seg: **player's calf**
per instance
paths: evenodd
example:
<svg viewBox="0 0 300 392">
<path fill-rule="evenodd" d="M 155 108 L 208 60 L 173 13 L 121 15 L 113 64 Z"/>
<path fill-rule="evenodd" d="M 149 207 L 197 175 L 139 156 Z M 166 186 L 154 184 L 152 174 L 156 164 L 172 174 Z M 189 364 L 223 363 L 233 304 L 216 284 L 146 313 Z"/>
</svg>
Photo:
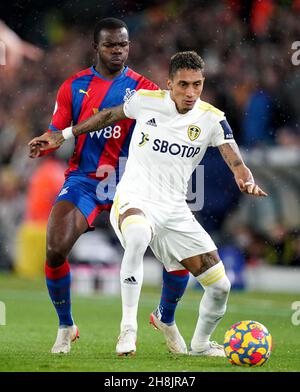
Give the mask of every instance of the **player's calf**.
<svg viewBox="0 0 300 392">
<path fill-rule="evenodd" d="M 121 230 L 125 245 L 125 250 L 121 265 L 120 278 L 121 286 L 122 310 L 121 333 L 129 326 L 132 330 L 137 331 L 137 313 L 138 305 L 143 278 L 143 257 L 151 240 L 151 228 L 149 223 L 144 216 L 136 215 L 131 215 L 124 219 L 121 226 Z"/>
<path fill-rule="evenodd" d="M 162 291 L 159 305 L 157 309 L 158 309 L 160 315 L 160 319 L 163 323 L 168 324 L 173 324 L 175 317 L 175 313 L 177 306 L 183 295 L 186 289 L 189 279 L 189 273 L 186 269 L 182 270 L 173 271 L 169 272 L 164 268 L 163 273 Z"/>
</svg>

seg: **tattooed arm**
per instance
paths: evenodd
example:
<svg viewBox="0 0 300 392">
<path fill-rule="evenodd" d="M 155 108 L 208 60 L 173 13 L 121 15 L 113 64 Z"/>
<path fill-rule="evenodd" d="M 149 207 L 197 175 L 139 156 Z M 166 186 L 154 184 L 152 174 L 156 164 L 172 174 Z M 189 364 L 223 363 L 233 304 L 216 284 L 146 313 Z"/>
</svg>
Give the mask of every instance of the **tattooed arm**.
<svg viewBox="0 0 300 392">
<path fill-rule="evenodd" d="M 28 144 L 30 148 L 30 155 L 33 159 L 35 156 L 32 151 L 35 151 L 35 149 L 39 149 L 41 151 L 45 151 L 51 149 L 56 148 L 62 145 L 66 139 L 68 139 L 90 132 L 101 129 L 127 118 L 125 114 L 123 109 L 123 105 L 119 105 L 119 106 L 103 110 L 97 113 L 86 120 L 72 127 L 68 127 L 61 131 L 50 132 L 46 132 L 42 135 L 31 140 Z"/>
<path fill-rule="evenodd" d="M 255 182 L 252 174 L 249 168 L 245 164 L 242 158 L 238 147 L 236 143 L 233 143 L 226 143 L 219 146 L 218 147 L 223 158 L 233 173 L 237 184 L 240 190 L 240 191 L 256 196 L 268 196 Z"/>
<path fill-rule="evenodd" d="M 123 108 L 124 104 L 108 109 L 104 109 L 86 120 L 72 127 L 72 132 L 74 136 L 79 136 L 79 135 L 98 130 L 113 124 L 127 118 L 124 112 Z"/>
</svg>

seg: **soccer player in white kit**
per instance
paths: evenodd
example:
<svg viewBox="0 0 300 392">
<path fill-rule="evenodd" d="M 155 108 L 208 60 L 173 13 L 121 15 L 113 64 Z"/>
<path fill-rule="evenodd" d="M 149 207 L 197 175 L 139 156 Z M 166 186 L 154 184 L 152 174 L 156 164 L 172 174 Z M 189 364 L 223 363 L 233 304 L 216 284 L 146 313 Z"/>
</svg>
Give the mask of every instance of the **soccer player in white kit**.
<svg viewBox="0 0 300 392">
<path fill-rule="evenodd" d="M 169 69 L 168 91 L 156 91 L 140 90 L 132 95 L 124 104 L 114 108 L 106 109 L 76 126 L 67 128 L 60 133 L 45 139 L 48 144 L 45 148 L 55 147 L 62 144 L 65 139 L 104 127 L 126 118 L 136 119 L 136 123 L 131 140 L 128 159 L 123 177 L 118 185 L 110 217 L 111 223 L 125 251 L 120 272 L 121 278 L 122 312 L 121 331 L 116 350 L 119 355 L 136 353 L 137 319 L 138 304 L 143 278 L 143 257 L 149 245 L 157 259 L 163 263 L 167 271 L 171 271 L 185 268 L 193 274 L 205 290 L 200 302 L 198 319 L 189 350 L 189 355 L 225 356 L 222 346 L 210 340 L 211 335 L 224 314 L 230 289 L 230 284 L 219 256 L 215 244 L 209 235 L 195 219 L 186 202 L 186 196 L 188 181 L 192 173 L 203 157 L 208 146 L 218 147 L 225 161 L 233 172 L 237 185 L 241 191 L 256 196 L 268 196 L 255 182 L 250 170 L 245 166 L 224 113 L 211 105 L 200 100 L 204 81 L 203 71 L 204 63 L 201 57 L 194 52 L 181 52 L 172 56 Z M 164 333 L 168 346 L 175 344 L 185 347 L 185 343 L 176 325 L 166 325 L 160 321 L 159 308 L 151 314 L 151 322 Z"/>
</svg>

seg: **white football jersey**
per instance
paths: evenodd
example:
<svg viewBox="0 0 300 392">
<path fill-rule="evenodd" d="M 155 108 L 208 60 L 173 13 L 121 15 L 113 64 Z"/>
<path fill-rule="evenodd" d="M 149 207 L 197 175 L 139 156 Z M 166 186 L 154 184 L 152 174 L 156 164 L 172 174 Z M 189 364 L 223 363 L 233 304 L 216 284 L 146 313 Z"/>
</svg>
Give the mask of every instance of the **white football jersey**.
<svg viewBox="0 0 300 392">
<path fill-rule="evenodd" d="M 128 159 L 123 176 L 117 188 L 117 194 L 124 193 L 134 194 L 144 200 L 150 200 L 154 202 L 163 202 L 167 207 L 170 203 L 174 204 L 181 203 L 186 200 L 188 181 L 192 173 L 203 157 L 208 146 L 215 146 L 234 141 L 231 129 L 225 118 L 224 113 L 211 105 L 198 99 L 193 109 L 184 114 L 178 113 L 175 103 L 170 97 L 169 91 L 151 91 L 141 89 L 129 98 L 124 105 L 124 111 L 127 117 L 137 120 L 130 143 Z"/>
</svg>

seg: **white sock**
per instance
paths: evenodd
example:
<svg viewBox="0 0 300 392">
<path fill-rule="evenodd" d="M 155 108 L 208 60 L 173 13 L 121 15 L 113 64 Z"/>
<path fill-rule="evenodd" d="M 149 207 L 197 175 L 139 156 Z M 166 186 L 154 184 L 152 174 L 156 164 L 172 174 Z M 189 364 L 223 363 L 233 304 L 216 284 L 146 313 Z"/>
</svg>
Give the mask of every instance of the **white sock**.
<svg viewBox="0 0 300 392">
<path fill-rule="evenodd" d="M 191 350 L 200 352 L 209 348 L 209 340 L 211 335 L 224 314 L 226 310 L 227 301 L 231 285 L 226 275 L 223 263 L 221 261 L 197 277 L 197 279 L 203 287 L 205 291 L 200 303 L 199 310 L 199 315 L 197 323 L 191 343 Z"/>
<path fill-rule="evenodd" d="M 125 250 L 122 262 L 120 274 L 122 305 L 122 309 L 121 332 L 127 329 L 131 329 L 137 331 L 137 315 L 139 299 L 143 280 L 143 257 L 150 242 L 152 233 L 150 225 L 145 217 L 137 215 L 131 215 L 124 220 L 121 227 L 122 234 L 125 242 Z"/>
</svg>

